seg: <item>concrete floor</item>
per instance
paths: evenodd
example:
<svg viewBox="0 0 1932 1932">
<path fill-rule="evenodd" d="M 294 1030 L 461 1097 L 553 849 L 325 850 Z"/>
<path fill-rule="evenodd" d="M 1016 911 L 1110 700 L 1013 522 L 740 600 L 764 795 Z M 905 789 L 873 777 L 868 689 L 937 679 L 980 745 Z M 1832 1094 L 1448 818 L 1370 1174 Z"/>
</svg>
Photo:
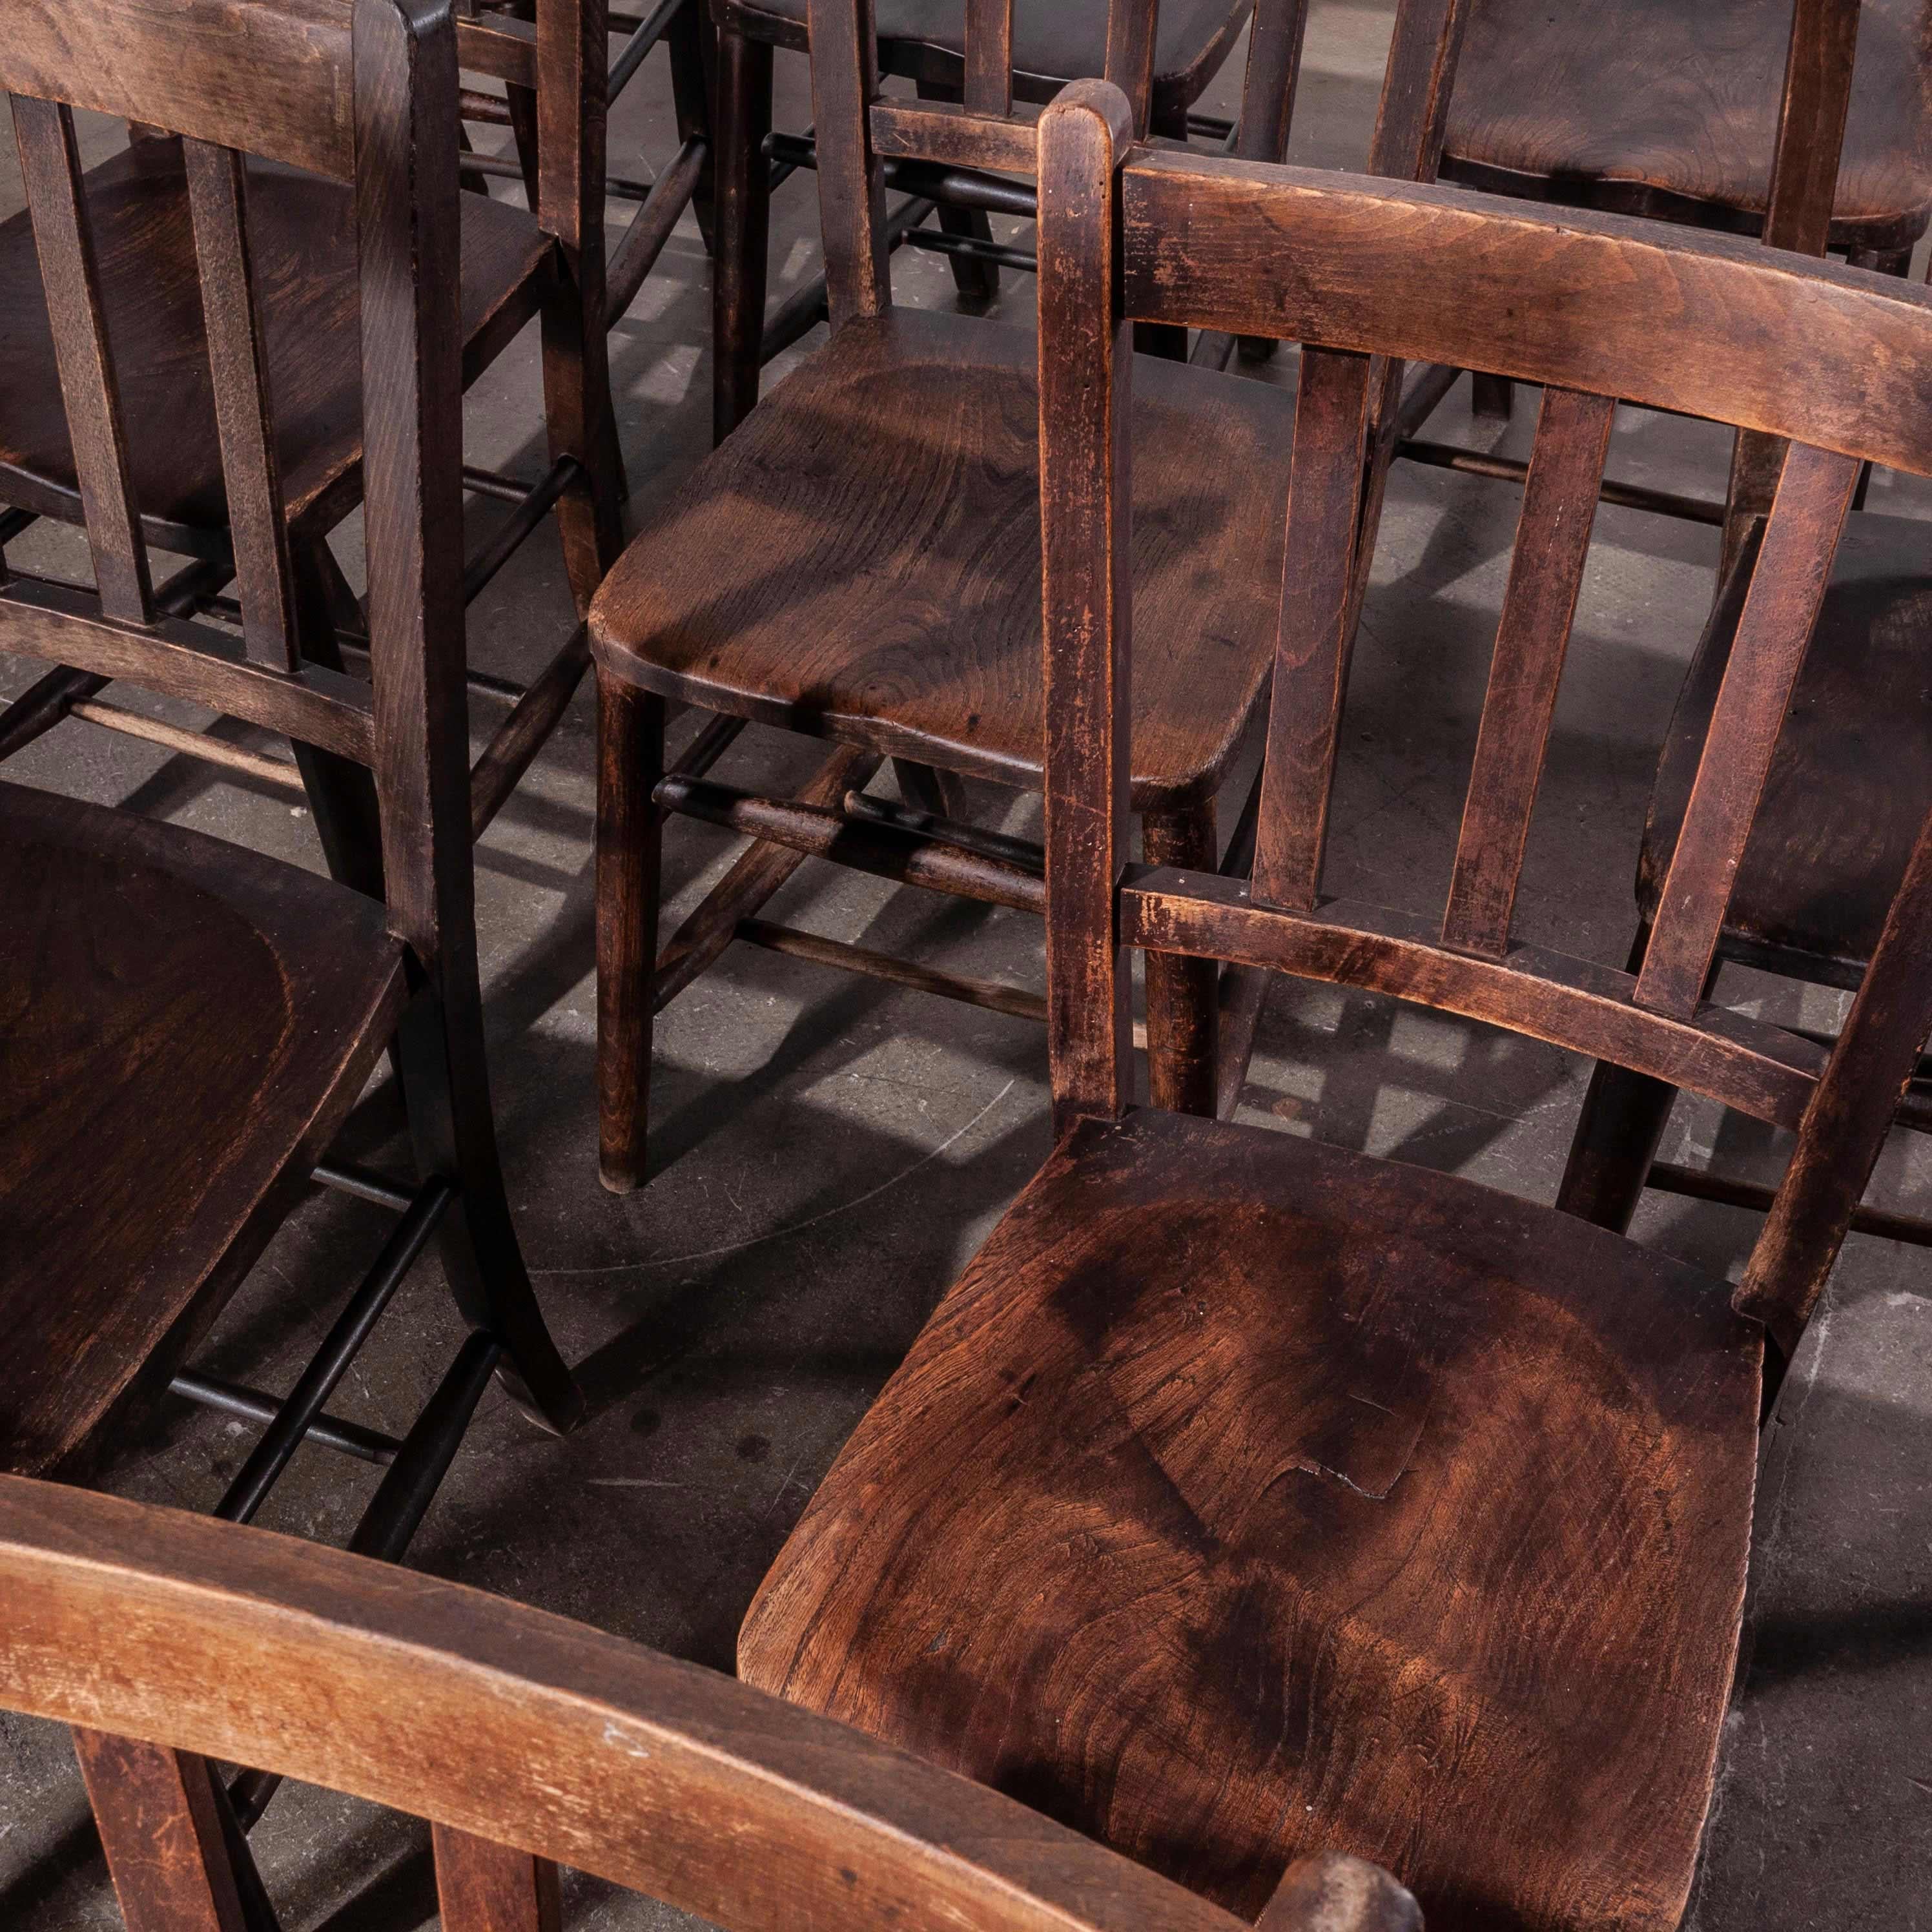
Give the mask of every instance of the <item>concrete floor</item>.
<svg viewBox="0 0 1932 1932">
<path fill-rule="evenodd" d="M 675 1004 L 659 1030 L 653 1183 L 621 1202 L 595 1181 L 590 704 L 586 692 L 481 848 L 479 909 L 501 1134 L 526 1250 L 561 1347 L 579 1366 L 591 1419 L 567 1442 L 543 1437 L 493 1392 L 410 1556 L 413 1563 L 728 1670 L 742 1607 L 824 1469 L 924 1318 L 1048 1148 L 1042 1040 L 1030 1024 L 738 948 Z M 1750 1612 L 1751 1666 L 1728 1728 L 1718 1796 L 1690 1923 L 1700 1932 L 1932 1926 L 1932 1313 L 1922 1252 L 1854 1237 L 1768 1432 Z M 1436 903 L 1445 880 L 1517 500 L 1503 485 L 1398 469 L 1353 680 L 1331 880 L 1398 904 Z M 1713 584 L 1711 531 L 1606 508 L 1582 602 L 1522 900 L 1525 932 L 1594 958 L 1621 960 L 1634 922 L 1629 884 L 1657 743 Z M 1242 1117 L 1552 1198 L 1588 1069 L 1536 1044 L 1325 989 L 1282 986 L 1270 1006 Z M 256 1844 L 291 1932 L 404 1932 L 436 1915 L 425 1828 L 339 1798 L 292 1790 L 268 1814 Z M 707 265 L 688 220 L 613 340 L 624 440 L 639 504 L 673 490 L 708 442 Z M 118 1924 L 64 1738 L 47 1726 L 0 1720 L 0 1928 L 80 1928 Z M 382 1234 L 377 1212 L 327 1196 L 299 1213 L 220 1323 L 208 1352 L 213 1372 L 286 1388 Z M 315 864 L 310 825 L 287 799 L 76 724 L 19 758 L 7 776 L 165 816 Z M 1037 985 L 1042 962 L 1036 926 L 808 866 L 773 916 L 992 978 Z M 1294 158 L 1358 166 L 1367 140 L 1388 30 L 1387 0 L 1316 0 Z M 460 1334 L 431 1264 L 424 1263 L 341 1388 L 340 1413 L 400 1432 L 433 1384 Z M 238 1424 L 170 1406 L 111 1469 L 118 1492 L 197 1509 L 212 1505 L 250 1440 Z M 568 611 L 555 546 L 539 538 L 472 611 L 475 661 L 511 675 L 540 664 Z M 1615 472 L 1710 494 L 1722 489 L 1725 440 L 1700 428 L 1626 412 L 1611 458 Z M 542 460 L 534 356 L 526 340 L 473 394 L 473 457 L 532 475 Z M 342 1540 L 371 1486 L 368 1471 L 304 1449 L 261 1520 L 305 1537 Z M 1756 1226 L 1747 1214 L 1652 1196 L 1637 1232 L 1671 1252 L 1735 1275 Z M 1774 1172 L 1784 1146 L 1766 1130 L 1680 1105 L 1670 1152 L 1739 1173 Z M 617 116 L 613 166 L 669 155 L 668 82 L 654 59 Z M 815 202 L 804 176 L 781 192 L 774 222 L 774 301 L 814 270 Z M 733 848 L 724 836 L 680 824 L 667 858 L 674 919 L 717 877 Z M 1733 973 L 1726 995 L 1764 1014 L 1834 1024 L 1840 1000 Z M 656 1923 L 663 1908 L 573 1880 L 567 1922 L 580 1932 Z M 1888 1152 L 1874 1198 L 1905 1210 L 1932 1209 L 1932 1160 L 1904 1144 Z M 722 772 L 778 783 L 806 767 L 812 748 L 753 731 Z M 348 1137 L 359 1156 L 394 1157 L 398 1112 L 379 1087 Z M 896 266 L 901 300 L 949 302 L 945 263 L 908 253 Z M 1881 476 L 1874 510 L 1932 517 L 1932 491 Z M 782 56 L 780 125 L 808 122 L 802 62 Z M 1438 420 L 1443 436 L 1484 443 L 1459 391 Z M 1003 312 L 1024 320 L 1032 285 L 1010 277 Z M 22 688 L 35 668 L 0 659 L 0 694 Z M 1534 409 L 1522 409 L 1502 446 L 1526 451 Z M 1232 111 L 1238 61 L 1204 104 Z"/>
</svg>

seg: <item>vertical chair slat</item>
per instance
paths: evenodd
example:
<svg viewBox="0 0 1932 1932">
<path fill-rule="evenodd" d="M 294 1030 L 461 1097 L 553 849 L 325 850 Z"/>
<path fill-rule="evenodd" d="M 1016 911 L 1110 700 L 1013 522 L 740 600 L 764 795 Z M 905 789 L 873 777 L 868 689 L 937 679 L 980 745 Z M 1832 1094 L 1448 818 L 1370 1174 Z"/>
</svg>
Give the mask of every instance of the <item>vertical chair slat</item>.
<svg viewBox="0 0 1932 1932">
<path fill-rule="evenodd" d="M 301 662 L 294 620 L 294 584 L 276 452 L 266 340 L 246 221 L 246 170 L 244 158 L 232 149 L 188 140 L 183 146 L 246 651 L 256 662 L 295 671 Z"/>
<path fill-rule="evenodd" d="M 1518 880 L 1589 544 L 1615 410 L 1613 400 L 1553 388 L 1546 390 L 1520 512 L 1517 538 L 1494 651 L 1442 933 L 1444 944 L 1498 958 L 1506 952 Z"/>
<path fill-rule="evenodd" d="M 1258 0 L 1252 18 L 1234 152 L 1242 159 L 1280 162 L 1286 157 L 1304 44 L 1310 0 Z"/>
<path fill-rule="evenodd" d="M 22 170 L 40 266 L 90 548 L 104 612 L 118 620 L 146 624 L 153 616 L 152 581 L 130 475 L 124 431 L 100 293 L 99 278 L 70 109 L 50 101 L 14 95 L 13 112 Z"/>
<path fill-rule="evenodd" d="M 1132 108 L 1136 135 L 1146 133 L 1150 110 L 1157 8 L 1144 0 L 1109 0 L 1104 77 L 1124 92 Z"/>
<path fill-rule="evenodd" d="M 1862 0 L 1796 0 L 1763 234 L 1766 245 L 1820 258 L 1826 253 L 1848 116 Z M 1740 430 L 1736 440 L 1728 491 L 1723 564 L 1726 569 L 1742 546 L 1747 524 L 1766 512 L 1775 488 L 1784 446 L 1778 438 Z"/>
<path fill-rule="evenodd" d="M 128 1932 L 244 1932 L 244 1922 L 234 1873 L 222 1836 L 211 1768 L 205 1759 L 160 1746 L 76 1727 L 73 1733 L 76 1750 Z"/>
<path fill-rule="evenodd" d="M 888 259 L 884 238 L 884 172 L 872 147 L 868 106 L 878 90 L 874 0 L 809 0 L 812 85 L 818 148 L 818 171 L 830 319 L 835 329 L 852 317 L 876 316 L 890 302 Z"/>
<path fill-rule="evenodd" d="M 1370 388 L 1376 358 L 1308 346 L 1303 351 L 1290 475 L 1284 583 L 1253 879 L 1257 901 L 1294 910 L 1312 910 L 1318 890 L 1346 667 L 1352 603 L 1354 541 L 1361 498 Z"/>
<path fill-rule="evenodd" d="M 967 0 L 964 99 L 966 107 L 972 112 L 1004 116 L 1010 112 L 1012 106 L 1012 16 L 1013 0 Z"/>
<path fill-rule="evenodd" d="M 1400 0 L 1366 171 L 1371 175 L 1417 182 L 1433 181 L 1439 166 L 1450 96 L 1472 0 Z"/>
<path fill-rule="evenodd" d="M 1115 934 L 1114 891 L 1130 849 L 1128 630 L 1131 603 L 1130 401 L 1132 353 L 1116 293 L 1117 228 L 1096 214 L 1113 197 L 1115 134 L 1097 112 L 1064 94 L 1042 118 L 1040 148 L 1040 409 L 1045 638 L 1045 830 L 1051 897 L 1047 931 L 1049 1048 L 1057 1132 L 1081 1115 L 1117 1115 L 1127 1102 L 1130 1053 L 1127 986 Z"/>
<path fill-rule="evenodd" d="M 561 1912 L 557 1868 L 552 1861 L 436 1823 L 433 1827 L 433 1848 L 442 1932 L 560 1932 Z"/>
<path fill-rule="evenodd" d="M 1695 1011 L 1711 966 L 1738 865 L 1744 850 L 1783 720 L 1825 595 L 1837 544 L 1859 472 L 1856 459 L 1796 445 L 1787 452 L 1761 550 L 1654 920 L 1652 938 L 1634 994 L 1637 1005 L 1682 1018 Z"/>
</svg>

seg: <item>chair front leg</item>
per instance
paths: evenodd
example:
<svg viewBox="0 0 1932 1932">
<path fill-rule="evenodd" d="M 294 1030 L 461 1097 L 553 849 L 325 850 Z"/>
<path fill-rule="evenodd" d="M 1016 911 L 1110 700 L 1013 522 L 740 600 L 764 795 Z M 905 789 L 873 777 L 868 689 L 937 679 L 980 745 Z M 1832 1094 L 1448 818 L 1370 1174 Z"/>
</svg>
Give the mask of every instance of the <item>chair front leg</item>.
<svg viewBox="0 0 1932 1932">
<path fill-rule="evenodd" d="M 598 754 L 596 870 L 598 992 L 598 1070 L 601 1181 L 611 1192 L 627 1194 L 641 1185 L 645 1175 L 662 838 L 662 819 L 652 795 L 663 772 L 665 708 L 664 699 L 624 684 L 599 670 L 598 698 Z"/>
</svg>

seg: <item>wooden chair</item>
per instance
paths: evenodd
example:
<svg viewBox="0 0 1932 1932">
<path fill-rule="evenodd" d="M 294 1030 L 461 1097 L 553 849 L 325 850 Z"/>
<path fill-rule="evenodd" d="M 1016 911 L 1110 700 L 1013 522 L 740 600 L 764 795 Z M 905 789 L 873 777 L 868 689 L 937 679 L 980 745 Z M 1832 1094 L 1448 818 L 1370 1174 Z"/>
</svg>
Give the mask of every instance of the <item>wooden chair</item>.
<svg viewBox="0 0 1932 1932">
<path fill-rule="evenodd" d="M 1806 1326 L 1932 1014 L 1932 826 L 1923 824 L 1847 1028 L 1831 1051 L 1701 998 L 1726 896 L 1862 459 L 1932 472 L 1932 298 L 1892 279 L 1588 213 L 1537 214 L 1472 194 L 1133 148 L 1124 102 L 1088 83 L 1047 111 L 1040 153 L 1049 998 L 1060 1144 L 937 1312 L 839 1457 L 759 1591 L 740 1640 L 744 1677 L 1024 1799 L 1245 1916 L 1261 1909 L 1286 1864 L 1313 1851 L 1393 1852 L 1436 1930 L 1664 1932 L 1682 1912 L 1706 1814 L 1738 1640 L 1761 1406 Z M 1127 1106 L 1126 950 L 1230 959 L 1457 1014 L 1637 1069 L 1798 1131 L 1771 1219 L 1737 1288 L 1564 1214 L 1460 1179 L 1271 1132 Z M 1616 398 L 1793 439 L 1640 974 L 1517 943 L 1510 922 Z M 1276 334 L 1304 343 L 1269 755 L 1252 882 L 1128 862 L 1125 774 L 1134 593 L 1129 577 L 1130 320 Z M 1320 888 L 1375 356 L 1399 356 L 1546 386 L 1445 910 L 1423 916 L 1324 898 Z"/>
<path fill-rule="evenodd" d="M 456 35 L 446 10 L 415 0 L 194 0 L 159 11 L 143 0 L 40 0 L 11 14 L 0 52 L 59 352 L 58 393 L 72 440 L 98 589 L 14 573 L 0 584 L 0 650 L 56 660 L 290 734 L 339 796 L 344 772 L 373 772 L 385 900 L 182 828 L 6 784 L 0 791 L 0 1466 L 84 1475 L 136 1411 L 168 1388 L 268 1424 L 218 1512 L 245 1519 L 307 1436 L 388 1468 L 355 1537 L 357 1548 L 397 1556 L 422 1516 L 493 1372 L 535 1420 L 562 1430 L 582 1406 L 534 1299 L 504 1191 L 490 1102 L 476 949 L 463 629 Z M 175 614 L 152 572 L 134 479 L 137 346 L 108 327 L 102 250 L 75 148 L 74 109 L 82 105 L 176 131 L 209 330 L 224 496 L 232 512 L 243 637 Z M 367 441 L 356 484 L 365 502 L 370 682 L 305 663 L 292 585 L 296 543 L 274 489 L 281 406 L 266 383 L 258 230 L 242 211 L 256 180 L 284 166 L 343 200 Z M 377 1260 L 285 1402 L 193 1373 L 186 1360 L 287 1214 L 318 1180 L 391 1206 L 399 1217 Z M 334 1422 L 323 1406 L 362 1341 L 432 1234 L 470 1335 L 406 1440 Z M 420 1178 L 408 1184 L 328 1160 L 331 1140 L 393 1042 Z"/>
<path fill-rule="evenodd" d="M 266 622 L 292 626 L 302 658 L 325 669 L 367 667 L 367 622 L 327 542 L 364 495 L 356 213 L 349 186 L 299 150 L 290 166 L 252 163 L 227 193 L 246 209 L 248 263 L 221 265 L 199 244 L 182 144 L 138 121 L 128 148 L 84 174 L 80 196 L 104 322 L 127 378 L 119 400 L 128 486 L 140 532 L 152 548 L 194 561 L 158 593 L 170 614 L 248 626 L 226 584 L 286 534 L 288 568 Z M 464 68 L 501 80 L 522 116 L 546 130 L 528 213 L 474 194 L 462 202 L 459 274 L 464 382 L 472 382 L 533 320 L 540 325 L 550 469 L 534 486 L 480 467 L 464 470 L 465 489 L 509 506 L 464 568 L 464 600 L 474 598 L 554 509 L 579 616 L 620 546 L 618 472 L 608 386 L 602 190 L 604 143 L 603 0 L 540 0 L 532 22 L 465 18 L 458 28 Z M 34 226 L 25 211 L 0 225 L 0 545 L 41 517 L 83 523 L 87 491 L 60 398 L 59 290 L 44 292 Z M 296 766 L 118 707 L 101 697 L 112 673 L 64 662 L 0 711 L 0 758 L 11 754 L 64 718 L 75 716 L 299 791 L 304 780 L 332 866 L 348 882 L 380 892 L 366 784 L 334 796 L 303 750 Z M 478 775 L 476 829 L 486 826 L 562 715 L 590 662 L 579 629 L 527 688 L 478 671 L 471 688 L 511 708 Z M 276 434 L 258 469 L 236 476 L 211 363 L 246 352 L 247 344 L 211 337 L 202 277 L 212 274 L 227 326 L 255 317 L 262 358 L 249 377 L 272 402 Z M 173 58 L 196 66 L 249 56 L 257 0 L 184 0 Z M 100 105 L 132 75 L 117 0 L 84 43 L 105 80 L 75 70 L 76 105 Z M 291 0 L 322 40 L 344 34 L 353 0 Z M 307 86 L 306 40 L 294 70 L 260 81 L 278 106 Z M 25 0 L 26 18 L 62 13 L 58 0 Z"/>
<path fill-rule="evenodd" d="M 800 166 L 819 165 L 812 138 L 772 134 L 773 47 L 809 48 L 809 0 L 712 0 L 719 33 L 719 236 L 714 280 L 714 430 L 722 441 L 758 400 L 761 366 L 828 316 L 826 280 L 808 284 L 766 321 L 769 198 L 773 185 Z M 1184 141 L 1197 131 L 1254 159 L 1283 159 L 1308 0 L 1168 0 L 1158 8 L 1147 121 L 1155 134 Z M 1010 183 L 946 172 L 902 155 L 890 164 L 891 183 L 912 192 L 883 218 L 888 250 L 908 244 L 947 254 L 961 295 L 980 306 L 998 293 L 1000 267 L 1030 268 L 1030 257 L 993 242 L 988 213 L 1028 214 L 1030 198 Z M 1046 101 L 1067 80 L 1101 70 L 1108 43 L 1109 0 L 1019 0 L 1004 46 L 1013 93 L 1023 100 Z M 968 8 L 959 0 L 880 0 L 875 9 L 878 72 L 914 79 L 922 98 L 956 102 L 963 98 L 968 73 Z M 1233 126 L 1190 111 L 1218 72 L 1252 14 L 1253 25 L 1240 122 Z M 1185 340 L 1144 338 L 1143 347 L 1184 357 Z M 922 226 L 936 212 L 938 230 Z"/>
<path fill-rule="evenodd" d="M 1011 113 L 1007 7 L 975 0 L 969 44 L 988 52 L 964 104 L 902 105 L 878 99 L 870 0 L 813 0 L 813 54 L 820 194 L 835 326 L 830 341 L 760 407 L 644 528 L 598 596 L 592 622 L 600 670 L 599 988 L 602 1178 L 621 1192 L 643 1178 L 652 1015 L 734 937 L 1042 1021 L 1046 1008 L 1026 990 L 949 974 L 757 920 L 759 907 L 808 854 L 992 904 L 1037 911 L 1043 902 L 1039 848 L 963 824 L 946 784 L 952 775 L 1036 787 L 1041 760 L 1035 338 L 1029 331 L 956 314 L 904 310 L 891 304 L 881 176 L 888 158 L 1030 173 L 1034 125 Z M 1252 813 L 1219 845 L 1215 797 L 1268 686 L 1279 580 L 1289 400 L 1280 390 L 1150 357 L 1139 386 L 1142 545 L 1136 556 L 1146 620 L 1166 643 L 1142 684 L 1135 748 L 1134 800 L 1150 858 L 1202 869 L 1245 869 Z M 1213 1113 L 1220 1067 L 1246 1057 L 1216 1046 L 1222 986 L 1212 968 L 1162 958 L 1148 962 L 1147 1034 L 1153 1090 L 1160 1104 Z M 1427 170 L 1462 17 L 1462 0 L 1403 0 L 1370 164 L 1391 172 Z M 723 823 L 760 839 L 658 956 L 656 938 L 662 809 Z M 702 776 L 738 722 L 750 719 L 834 739 L 840 746 L 798 800 L 760 799 Z M 1147 99 L 1152 9 L 1142 0 L 1116 0 L 1108 61 Z M 673 699 L 723 716 L 665 777 L 664 706 Z M 910 803 L 896 807 L 861 795 L 889 757 Z"/>
<path fill-rule="evenodd" d="M 69 1724 L 125 1920 L 136 1932 L 224 1932 L 248 1922 L 210 1804 L 209 1757 L 242 1758 L 430 1820 L 445 1932 L 555 1932 L 560 1922 L 556 1860 L 665 1901 L 732 1932 L 844 1926 L 972 1927 L 1005 1932 L 1238 1932 L 1226 1913 L 1014 1802 L 716 1674 L 550 1614 L 297 1540 L 20 1479 L 0 1478 L 0 1707 Z M 1414 1900 L 1386 1874 L 1356 1860 L 1310 1859 L 1286 1876 L 1264 1921 L 1268 1932 L 1421 1932 Z"/>
</svg>

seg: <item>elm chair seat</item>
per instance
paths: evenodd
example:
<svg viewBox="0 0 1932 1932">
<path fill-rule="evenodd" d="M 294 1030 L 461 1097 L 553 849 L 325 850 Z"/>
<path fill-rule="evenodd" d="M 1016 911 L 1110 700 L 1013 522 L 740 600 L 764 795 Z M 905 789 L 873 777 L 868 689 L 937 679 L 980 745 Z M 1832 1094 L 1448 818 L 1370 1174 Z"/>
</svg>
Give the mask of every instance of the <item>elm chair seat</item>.
<svg viewBox="0 0 1932 1932">
<path fill-rule="evenodd" d="M 1040 640 L 1040 550 L 1035 339 L 1029 332 L 956 315 L 898 309 L 848 324 L 768 398 L 657 512 L 608 577 L 592 610 L 593 645 L 606 674 L 706 709 L 860 744 L 1012 785 L 1037 785 L 1043 730 Z M 1274 647 L 1292 397 L 1265 386 L 1144 356 L 1136 362 L 1135 564 L 1144 652 L 1136 677 L 1136 808 L 1168 808 L 1211 797 L 1266 685 Z"/>
<path fill-rule="evenodd" d="M 1790 0 L 1600 0 L 1590 5 L 1551 5 L 1547 0 L 1474 0 L 1448 118 L 1442 177 L 1489 191 L 1752 232 L 1766 212 L 1792 14 Z M 1932 0 L 1865 0 L 1832 231 L 1832 245 L 1890 253 L 1910 248 L 1932 220 Z"/>
<path fill-rule="evenodd" d="M 740 1639 L 742 1677 L 1012 1795 L 1251 1918 L 1290 1862 L 1316 1847 L 1401 1855 L 1432 1929 L 1674 1926 L 1690 1876 L 1732 1670 L 1754 1481 L 1762 1332 L 1730 1310 L 1726 1283 L 1567 1216 L 1462 1180 L 1268 1131 L 1142 1110 L 1075 1126 L 946 1298 L 831 1469 L 756 1598 Z"/>
<path fill-rule="evenodd" d="M 135 499 L 145 517 L 202 535 L 188 554 L 206 550 L 211 533 L 225 544 L 226 503 L 181 145 L 172 140 L 138 140 L 86 176 L 105 309 L 116 356 Z M 319 512 L 320 530 L 353 506 L 336 493 L 360 465 L 362 412 L 354 198 L 350 187 L 271 162 L 249 161 L 249 232 L 266 338 L 286 509 L 296 525 Z M 81 520 L 74 470 L 31 220 L 24 210 L 0 224 L 0 501 L 70 521 Z M 467 378 L 488 362 L 538 310 L 552 283 L 554 243 L 526 213 L 479 195 L 462 198 L 462 300 Z"/>
<path fill-rule="evenodd" d="M 86 1450 L 122 1401 L 166 1380 L 258 1253 L 346 1113 L 394 1028 L 405 997 L 403 953 L 379 903 L 286 864 L 170 824 L 0 782 L 0 1468 L 27 1474 L 59 1469 Z"/>
</svg>

